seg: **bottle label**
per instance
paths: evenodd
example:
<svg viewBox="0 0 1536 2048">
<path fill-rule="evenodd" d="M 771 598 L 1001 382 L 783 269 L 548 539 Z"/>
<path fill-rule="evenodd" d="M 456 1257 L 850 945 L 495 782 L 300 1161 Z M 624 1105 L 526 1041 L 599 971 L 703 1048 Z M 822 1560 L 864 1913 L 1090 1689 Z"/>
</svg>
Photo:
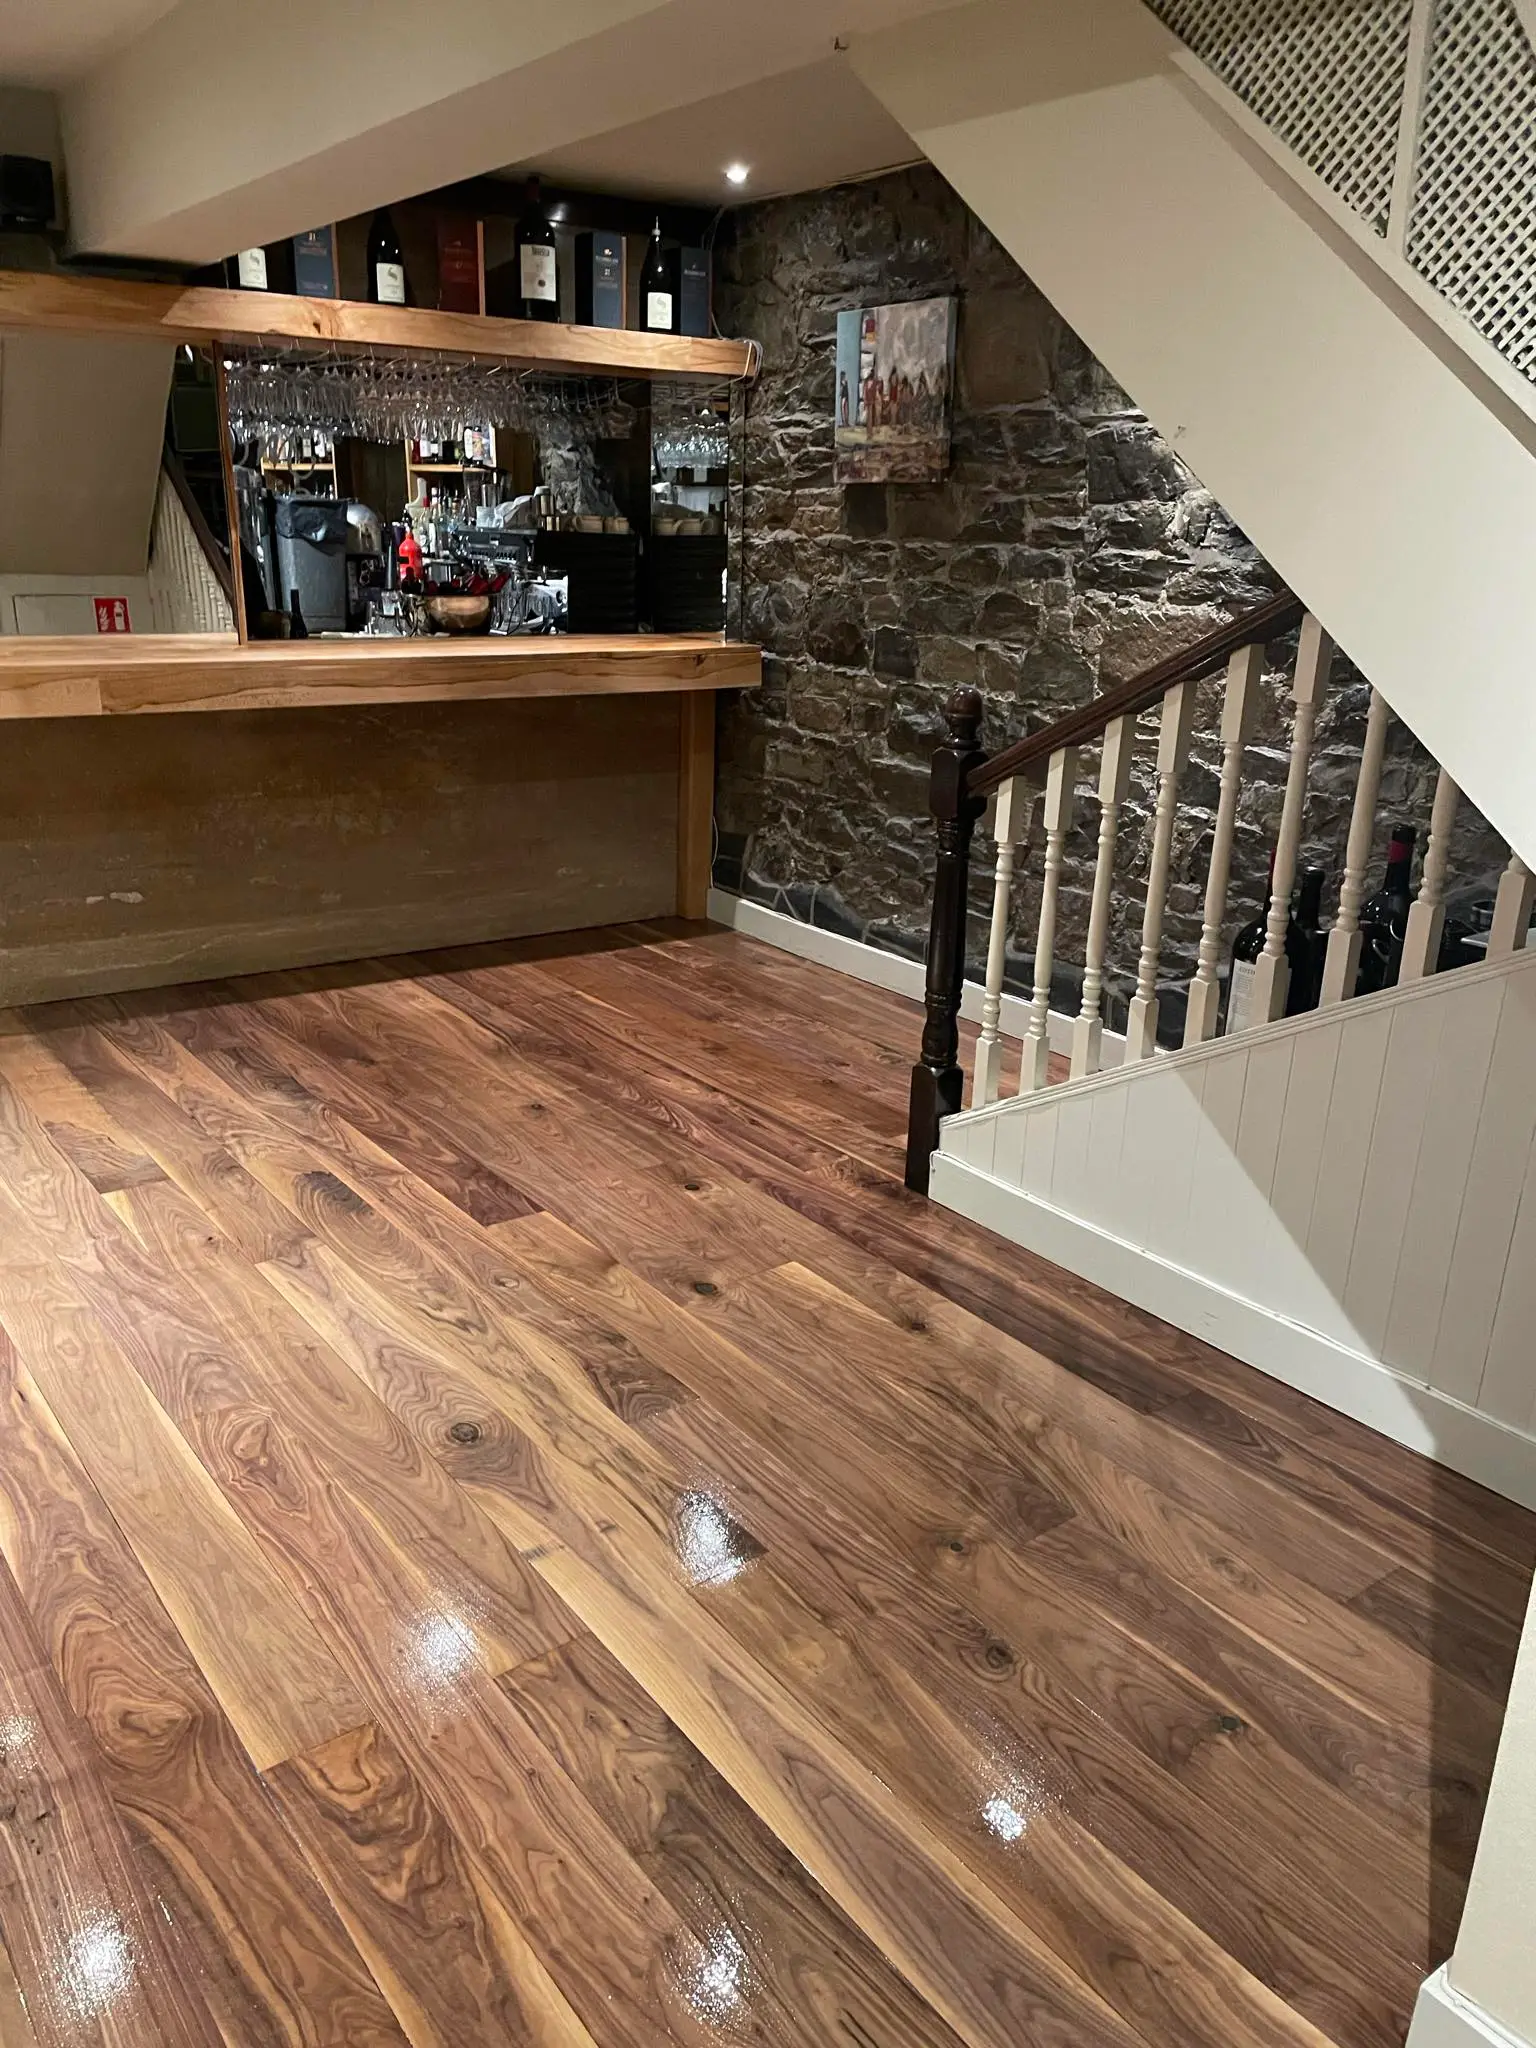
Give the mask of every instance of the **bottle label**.
<svg viewBox="0 0 1536 2048">
<path fill-rule="evenodd" d="M 669 292 L 649 291 L 646 296 L 646 328 L 652 331 L 670 332 L 673 324 L 673 295 Z"/>
<path fill-rule="evenodd" d="M 403 264 L 379 262 L 374 265 L 378 303 L 404 305 L 406 301 L 406 289 L 405 270 Z"/>
<path fill-rule="evenodd" d="M 554 303 L 557 297 L 556 251 L 546 245 L 529 243 L 523 245 L 519 252 L 520 294 L 524 300 Z"/>
<path fill-rule="evenodd" d="M 1256 977 L 1256 964 L 1245 961 L 1233 961 L 1231 971 L 1226 1026 L 1226 1033 L 1230 1035 L 1245 1030 L 1251 1022 L 1253 989 Z"/>
<path fill-rule="evenodd" d="M 237 257 L 237 273 L 240 286 L 245 289 L 268 290 L 268 274 L 266 253 L 263 246 L 240 251 Z"/>
</svg>

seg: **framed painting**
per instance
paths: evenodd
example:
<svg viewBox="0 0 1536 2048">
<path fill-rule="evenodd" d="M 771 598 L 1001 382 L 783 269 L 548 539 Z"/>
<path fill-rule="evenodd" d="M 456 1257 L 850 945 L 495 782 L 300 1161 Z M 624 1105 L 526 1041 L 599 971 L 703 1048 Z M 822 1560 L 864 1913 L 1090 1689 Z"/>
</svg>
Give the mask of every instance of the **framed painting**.
<svg viewBox="0 0 1536 2048">
<path fill-rule="evenodd" d="M 947 297 L 841 311 L 836 322 L 835 479 L 838 483 L 934 481 L 946 472 L 950 457 L 950 430 L 957 301 Z"/>
</svg>

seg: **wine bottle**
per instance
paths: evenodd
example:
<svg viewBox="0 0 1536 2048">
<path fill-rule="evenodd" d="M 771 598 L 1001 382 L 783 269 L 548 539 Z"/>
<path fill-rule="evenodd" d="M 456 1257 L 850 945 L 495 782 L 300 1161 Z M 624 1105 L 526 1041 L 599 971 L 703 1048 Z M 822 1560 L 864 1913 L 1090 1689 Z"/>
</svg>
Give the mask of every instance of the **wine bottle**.
<svg viewBox="0 0 1536 2048">
<path fill-rule="evenodd" d="M 529 320 L 557 321 L 559 317 L 556 239 L 554 229 L 544 210 L 539 179 L 531 176 L 527 183 L 524 208 L 515 229 L 516 316 Z"/>
<path fill-rule="evenodd" d="M 1368 994 L 1393 985 L 1397 980 L 1411 899 L 1411 875 L 1416 834 L 1412 827 L 1400 824 L 1393 827 L 1382 887 L 1366 900 L 1360 911 L 1361 952 L 1355 994 Z"/>
<path fill-rule="evenodd" d="M 379 304 L 405 305 L 407 301 L 407 281 L 403 255 L 389 209 L 381 208 L 373 215 L 367 246 L 369 302 Z"/>
<path fill-rule="evenodd" d="M 1258 961 L 1264 951 L 1270 893 L 1267 888 L 1264 910 L 1240 928 L 1234 940 L 1231 953 L 1224 1029 L 1227 1034 L 1235 1034 L 1247 1029 L 1252 1019 L 1252 996 Z"/>
<path fill-rule="evenodd" d="M 1320 921 L 1322 895 L 1326 877 L 1323 869 L 1314 867 L 1303 870 L 1287 932 L 1286 944 L 1289 972 L 1285 1015 L 1295 1016 L 1316 1008 L 1320 997 L 1325 938 Z"/>
<path fill-rule="evenodd" d="M 269 271 L 266 251 L 261 245 L 239 251 L 225 263 L 227 280 L 232 286 L 247 290 L 266 291 L 270 289 Z"/>
<path fill-rule="evenodd" d="M 676 298 L 670 268 L 662 249 L 659 216 L 654 225 L 652 237 L 640 278 L 640 307 L 642 328 L 649 332 L 670 333 L 675 331 Z"/>
<path fill-rule="evenodd" d="M 290 590 L 289 627 L 289 640 L 302 640 L 310 637 L 301 607 L 299 590 L 295 587 Z"/>
</svg>

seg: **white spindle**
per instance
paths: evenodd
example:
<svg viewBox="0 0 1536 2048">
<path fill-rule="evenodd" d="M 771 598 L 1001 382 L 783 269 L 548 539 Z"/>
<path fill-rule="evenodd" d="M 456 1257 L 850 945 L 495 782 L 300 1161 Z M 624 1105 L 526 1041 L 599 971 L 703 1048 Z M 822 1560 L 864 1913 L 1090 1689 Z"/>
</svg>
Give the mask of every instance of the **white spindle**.
<svg viewBox="0 0 1536 2048">
<path fill-rule="evenodd" d="M 1443 767 L 1437 782 L 1418 895 L 1409 909 L 1398 981 L 1405 984 L 1435 973 L 1445 917 L 1444 899 L 1451 837 L 1460 800 L 1460 790 Z"/>
<path fill-rule="evenodd" d="M 1054 954 L 1056 915 L 1065 840 L 1071 821 L 1078 756 L 1076 748 L 1068 747 L 1053 753 L 1048 764 L 1043 817 L 1045 840 L 1042 897 L 1035 955 L 1035 979 L 1029 1020 L 1023 1043 L 1019 1092 L 1023 1093 L 1044 1087 L 1047 1079 L 1050 988 Z"/>
<path fill-rule="evenodd" d="M 1026 831 L 1033 792 L 1017 778 L 1005 782 L 996 794 L 993 826 L 996 850 L 995 883 L 980 1034 L 974 1068 L 972 1107 L 981 1107 L 994 1101 L 1000 1092 L 1002 1048 L 999 1027 L 1016 846 Z"/>
<path fill-rule="evenodd" d="M 1157 794 L 1136 993 L 1129 1007 L 1125 1060 L 1130 1061 L 1150 1056 L 1155 1052 L 1159 1005 L 1156 986 L 1163 931 L 1179 781 L 1188 753 L 1193 727 L 1196 685 L 1186 682 L 1171 689 L 1163 699 L 1157 761 Z"/>
<path fill-rule="evenodd" d="M 1359 915 L 1366 891 L 1389 715 L 1385 701 L 1373 687 L 1341 882 L 1338 916 L 1328 938 L 1319 1003 L 1324 1006 L 1341 1001 L 1353 992 L 1358 974 L 1362 942 Z"/>
<path fill-rule="evenodd" d="M 1536 904 L 1536 878 L 1518 855 L 1513 855 L 1500 881 L 1489 936 L 1487 957 L 1491 959 L 1507 956 L 1526 947 L 1533 909 Z"/>
<path fill-rule="evenodd" d="M 1244 749 L 1251 735 L 1259 704 L 1258 681 L 1262 671 L 1264 648 L 1257 644 L 1236 651 L 1229 662 L 1220 733 L 1222 756 L 1219 795 L 1204 905 L 1202 934 L 1196 972 L 1189 990 L 1184 1041 L 1185 1047 L 1201 1043 L 1215 1036 L 1219 1007 L 1218 969 Z"/>
<path fill-rule="evenodd" d="M 1105 728 L 1099 780 L 1100 822 L 1080 1013 L 1074 1023 L 1071 1054 L 1071 1078 L 1098 1072 L 1101 1063 L 1103 964 L 1107 941 L 1119 816 L 1127 795 L 1135 735 L 1135 718 L 1119 718 Z"/>
<path fill-rule="evenodd" d="M 1276 848 L 1264 951 L 1256 965 L 1251 1007 L 1252 1022 L 1259 1025 L 1284 1015 L 1290 972 L 1285 947 L 1316 715 L 1332 661 L 1334 643 L 1310 612 L 1303 620 L 1291 695 L 1295 708 L 1287 781 Z"/>
</svg>

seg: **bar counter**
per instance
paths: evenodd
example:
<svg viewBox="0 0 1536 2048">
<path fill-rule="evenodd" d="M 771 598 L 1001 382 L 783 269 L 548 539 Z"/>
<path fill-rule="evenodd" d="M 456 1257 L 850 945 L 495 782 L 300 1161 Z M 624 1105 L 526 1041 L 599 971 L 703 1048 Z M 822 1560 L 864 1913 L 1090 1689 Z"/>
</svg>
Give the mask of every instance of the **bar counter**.
<svg viewBox="0 0 1536 2048">
<path fill-rule="evenodd" d="M 715 693 L 759 681 L 759 650 L 710 636 L 618 636 L 238 643 L 231 638 L 146 636 L 0 640 L 0 717 L 11 721 L 0 755 L 0 1006 L 679 914 L 703 915 L 711 849 Z"/>
</svg>

